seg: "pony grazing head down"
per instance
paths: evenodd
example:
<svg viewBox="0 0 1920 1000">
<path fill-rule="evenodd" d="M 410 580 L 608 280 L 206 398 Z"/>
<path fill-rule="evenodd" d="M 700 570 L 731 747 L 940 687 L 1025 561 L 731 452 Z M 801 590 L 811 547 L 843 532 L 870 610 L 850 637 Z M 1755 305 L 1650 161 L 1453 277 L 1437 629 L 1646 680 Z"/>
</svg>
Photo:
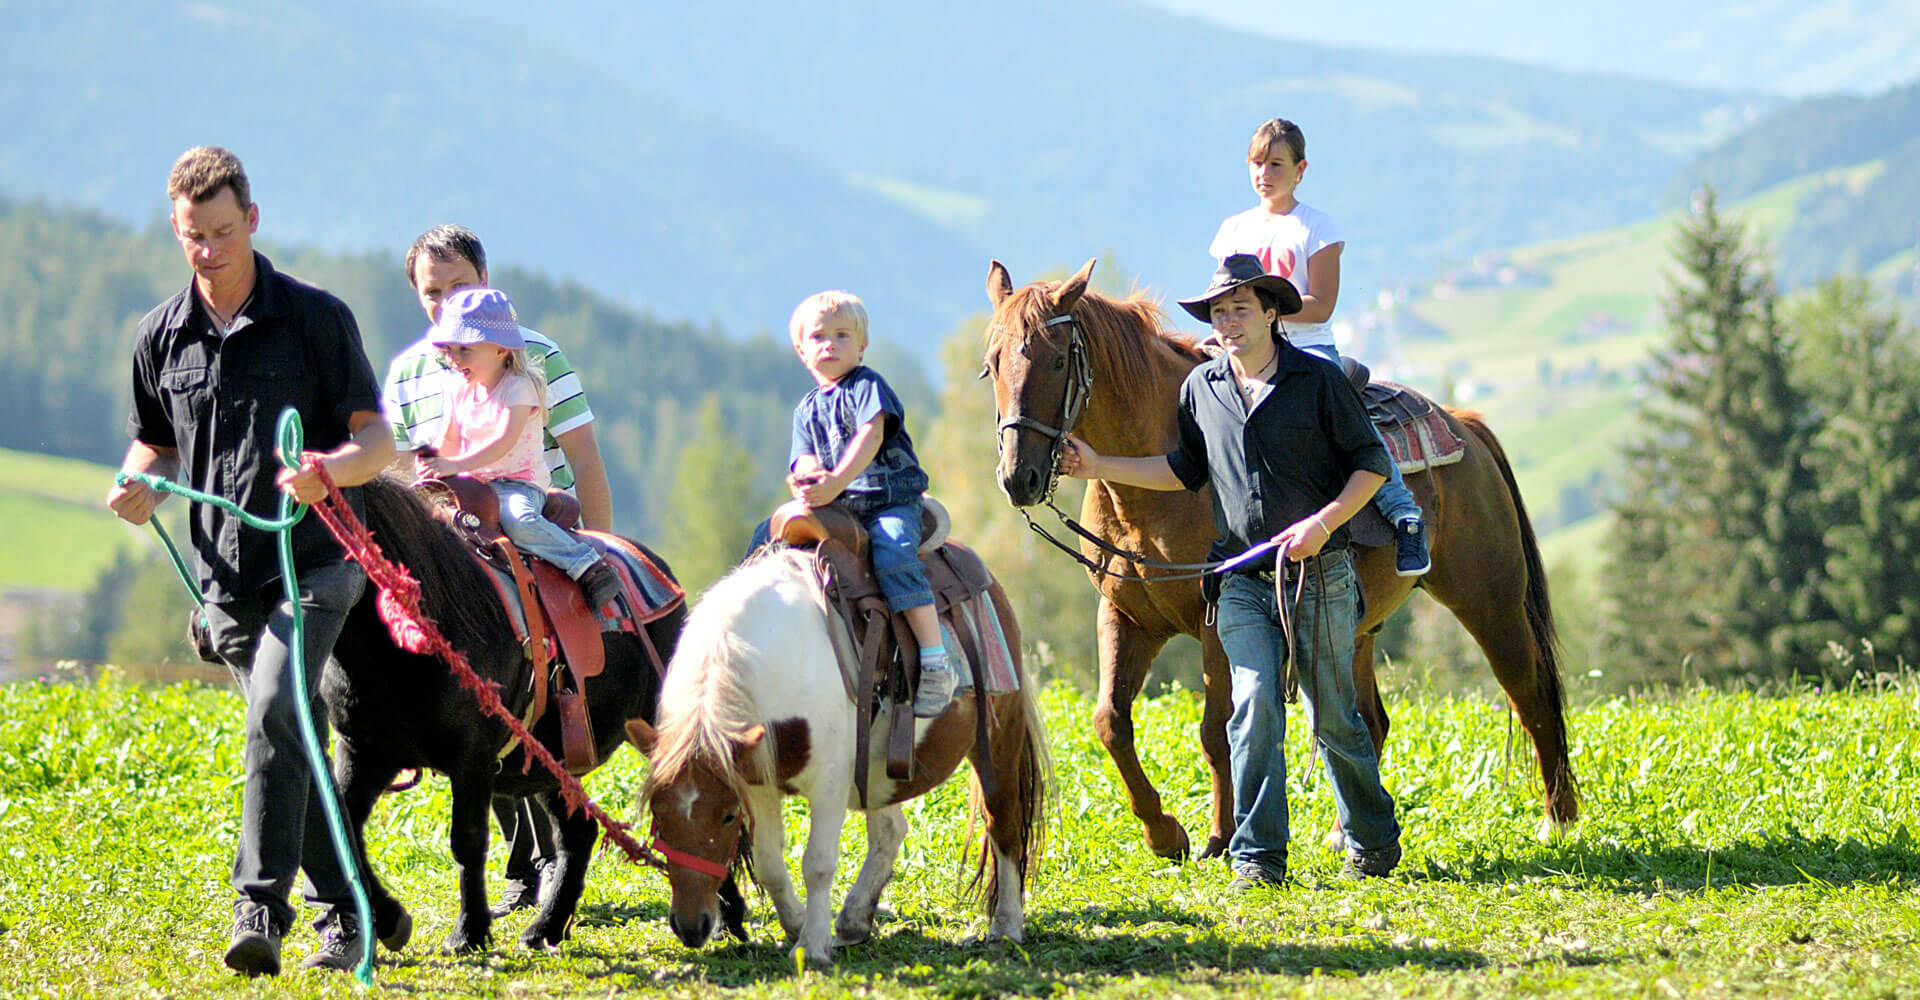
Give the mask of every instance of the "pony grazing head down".
<svg viewBox="0 0 1920 1000">
<path fill-rule="evenodd" d="M 781 550 L 755 557 L 713 585 L 693 608 L 663 684 L 658 729 L 638 719 L 627 724 L 629 738 L 651 761 L 650 773 L 639 794 L 640 808 L 651 813 L 654 848 L 666 857 L 672 898 L 668 922 L 678 938 L 689 947 L 703 946 L 724 924 L 720 889 L 728 874 L 748 865 L 740 844 L 752 831 L 747 799 L 749 784 L 764 784 L 772 769 L 761 712 L 751 682 L 766 667 L 777 669 L 784 644 L 808 642 L 809 623 L 824 644 L 826 604 L 801 553 Z"/>
</svg>

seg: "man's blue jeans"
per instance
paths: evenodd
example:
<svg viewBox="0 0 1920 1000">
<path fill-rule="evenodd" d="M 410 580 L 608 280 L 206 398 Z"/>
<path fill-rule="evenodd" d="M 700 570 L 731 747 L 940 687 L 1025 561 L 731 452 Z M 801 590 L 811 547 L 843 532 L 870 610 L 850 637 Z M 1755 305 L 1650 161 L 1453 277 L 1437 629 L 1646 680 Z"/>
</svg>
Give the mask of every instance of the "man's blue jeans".
<svg viewBox="0 0 1920 1000">
<path fill-rule="evenodd" d="M 1236 828 L 1226 851 L 1235 867 L 1254 865 L 1276 879 L 1286 874 L 1289 828 L 1284 747 L 1286 642 L 1276 611 L 1275 585 L 1250 576 L 1230 575 L 1224 580 L 1217 615 L 1217 631 L 1230 663 L 1232 712 L 1228 728 Z M 1396 844 L 1400 834 L 1392 800 L 1381 783 L 1378 756 L 1359 710 L 1351 669 L 1354 631 L 1361 601 L 1351 553 L 1343 550 L 1309 561 L 1303 568 L 1307 582 L 1293 619 L 1301 654 L 1297 674 L 1304 702 L 1332 787 L 1339 824 L 1351 848 L 1374 849 Z"/>
<path fill-rule="evenodd" d="M 352 907 L 351 890 L 336 855 L 298 728 L 297 712 L 311 712 L 316 732 L 324 748 L 328 731 L 327 709 L 318 694 L 322 673 L 350 609 L 360 599 L 367 581 L 359 565 L 344 560 L 299 570 L 299 594 L 304 618 L 305 692 L 294 691 L 291 672 L 292 609 L 277 578 L 264 590 L 240 600 L 205 607 L 213 647 L 228 664 L 246 699 L 244 778 L 240 835 L 231 882 L 238 898 L 267 906 L 277 927 L 289 927 L 295 914 L 287 899 L 297 871 L 304 869 L 311 881 L 311 901 L 333 908 Z"/>
</svg>

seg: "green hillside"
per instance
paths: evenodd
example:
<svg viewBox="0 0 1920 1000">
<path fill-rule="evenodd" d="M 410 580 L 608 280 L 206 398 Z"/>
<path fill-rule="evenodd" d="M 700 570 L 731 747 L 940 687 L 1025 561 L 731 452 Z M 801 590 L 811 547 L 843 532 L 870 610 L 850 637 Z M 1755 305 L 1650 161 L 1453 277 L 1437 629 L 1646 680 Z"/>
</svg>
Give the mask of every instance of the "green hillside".
<svg viewBox="0 0 1920 1000">
<path fill-rule="evenodd" d="M 5 533 L 5 558 L 0 560 L 0 589 L 24 586 L 84 590 L 126 547 L 150 544 L 152 533 L 120 522 L 101 504 L 115 472 L 112 468 L 71 459 L 0 449 L 0 533 Z"/>
<path fill-rule="evenodd" d="M 1483 412 L 1507 448 L 1538 528 L 1547 533 L 1583 524 L 1601 511 L 1611 493 L 1619 447 L 1633 429 L 1643 366 L 1664 336 L 1661 300 L 1673 265 L 1671 247 L 1678 211 L 1641 222 L 1572 239 L 1524 247 L 1481 263 L 1473 272 L 1412 292 L 1403 308 L 1446 335 L 1406 341 L 1395 351 L 1391 375 Z M 1773 248 L 1798 224 L 1804 207 L 1840 192 L 1861 190 L 1883 171 L 1877 163 L 1814 172 L 1760 192 L 1726 207 L 1727 214 L 1746 223 Z M 1912 254 L 1870 274 L 1885 288 L 1911 278 Z M 1554 549 L 1577 550 L 1599 540 L 1589 527 L 1576 536 L 1583 543 Z M 1517 272 L 1511 284 L 1498 281 L 1503 267 Z M 1371 359 L 1383 354 L 1362 344 L 1360 354 Z"/>
</svg>

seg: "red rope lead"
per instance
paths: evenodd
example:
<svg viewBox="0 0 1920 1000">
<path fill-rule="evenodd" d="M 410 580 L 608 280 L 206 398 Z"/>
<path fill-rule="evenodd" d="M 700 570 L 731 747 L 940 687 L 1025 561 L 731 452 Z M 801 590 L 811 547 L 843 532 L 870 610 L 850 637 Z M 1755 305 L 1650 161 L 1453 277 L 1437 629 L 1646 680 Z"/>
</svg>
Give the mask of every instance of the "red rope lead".
<svg viewBox="0 0 1920 1000">
<path fill-rule="evenodd" d="M 352 560 L 360 564 L 371 582 L 381 590 L 379 601 L 382 620 L 386 620 L 397 644 L 412 652 L 433 652 L 448 664 L 460 685 L 474 694 L 483 711 L 504 723 L 521 742 L 521 746 L 559 781 L 562 796 L 570 811 L 584 810 L 604 829 L 609 840 L 621 848 L 631 861 L 664 868 L 665 862 L 629 834 L 630 825 L 614 820 L 591 800 L 578 778 L 566 769 L 501 700 L 497 683 L 480 678 L 463 654 L 453 647 L 420 608 L 420 586 L 405 568 L 386 559 L 373 536 L 346 503 L 323 465 L 309 456 L 306 466 L 317 470 L 328 494 L 312 507 Z"/>
</svg>

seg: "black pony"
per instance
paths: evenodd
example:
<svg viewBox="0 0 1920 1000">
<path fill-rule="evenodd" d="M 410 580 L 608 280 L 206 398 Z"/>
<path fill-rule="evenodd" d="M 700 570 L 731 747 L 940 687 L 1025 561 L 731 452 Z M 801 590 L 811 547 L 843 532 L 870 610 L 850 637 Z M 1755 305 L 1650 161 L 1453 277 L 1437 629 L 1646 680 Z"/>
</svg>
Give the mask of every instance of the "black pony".
<svg viewBox="0 0 1920 1000">
<path fill-rule="evenodd" d="M 554 777 L 537 764 L 523 772 L 526 751 L 519 747 L 501 757 L 511 735 L 504 724 L 483 713 L 473 695 L 460 687 L 449 667 L 434 657 L 399 649 L 376 610 L 377 589 L 371 585 L 346 620 L 320 688 L 338 735 L 334 770 L 371 900 L 376 937 L 396 950 L 405 944 L 412 919 L 371 872 L 362 832 L 374 804 L 404 768 L 427 768 L 447 775 L 451 783 L 450 851 L 459 869 L 460 911 L 447 945 L 457 951 L 488 947 L 492 921 L 483 884 L 493 796 L 532 797 L 542 805 L 557 845 L 556 864 L 543 878 L 540 908 L 520 938 L 530 948 L 552 947 L 568 936 L 599 829 L 584 813 L 569 815 Z M 407 568 L 421 586 L 423 609 L 481 677 L 500 683 L 503 699 L 515 712 L 525 709 L 532 667 L 490 582 L 457 533 L 434 517 L 427 503 L 398 480 L 383 476 L 363 486 L 367 526 L 389 559 Z M 653 721 L 661 679 L 636 635 L 604 632 L 605 667 L 586 687 L 597 759 L 606 760 L 625 738 L 625 722 L 638 717 Z M 685 605 L 645 627 L 662 660 L 671 656 L 686 618 Z M 548 711 L 532 731 L 558 757 L 562 745 L 557 713 Z M 730 882 L 731 923 L 743 933 L 744 902 Z"/>
</svg>

